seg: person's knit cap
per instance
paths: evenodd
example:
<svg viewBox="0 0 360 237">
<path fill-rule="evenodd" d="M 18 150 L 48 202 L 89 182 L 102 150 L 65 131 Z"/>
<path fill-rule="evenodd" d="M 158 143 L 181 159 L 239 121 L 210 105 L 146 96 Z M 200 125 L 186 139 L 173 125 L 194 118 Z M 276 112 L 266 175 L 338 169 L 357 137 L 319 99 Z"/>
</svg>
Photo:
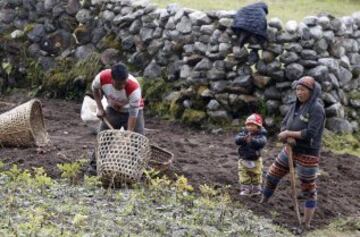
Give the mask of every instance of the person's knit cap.
<svg viewBox="0 0 360 237">
<path fill-rule="evenodd" d="M 246 118 L 245 125 L 252 124 L 256 125 L 260 127 L 264 126 L 263 125 L 263 121 L 262 117 L 258 114 L 254 113 L 255 114 L 251 114 L 247 119 Z"/>
<path fill-rule="evenodd" d="M 313 90 L 315 86 L 315 79 L 313 77 L 307 76 L 303 76 L 305 77 L 300 78 L 297 83 L 297 85 L 301 85 L 309 89 L 309 90 Z"/>
</svg>

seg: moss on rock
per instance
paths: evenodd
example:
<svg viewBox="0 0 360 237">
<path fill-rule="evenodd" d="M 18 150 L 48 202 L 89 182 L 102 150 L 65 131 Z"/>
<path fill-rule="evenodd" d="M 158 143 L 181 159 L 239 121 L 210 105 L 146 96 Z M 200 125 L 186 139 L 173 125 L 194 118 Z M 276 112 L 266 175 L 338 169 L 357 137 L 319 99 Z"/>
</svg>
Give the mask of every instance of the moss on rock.
<svg viewBox="0 0 360 237">
<path fill-rule="evenodd" d="M 360 134 L 336 134 L 330 131 L 326 130 L 324 133 L 323 138 L 323 142 L 326 148 L 335 153 L 342 154 L 349 154 L 354 155 L 360 157 Z"/>
<path fill-rule="evenodd" d="M 100 42 L 99 41 L 100 46 L 102 49 L 113 48 L 119 50 L 120 52 L 122 51 L 122 47 L 121 40 L 117 38 L 118 37 L 114 34 L 109 34 L 102 38 Z"/>
<path fill-rule="evenodd" d="M 360 99 L 360 91 L 353 91 L 348 94 L 350 100 L 351 99 L 356 99 L 354 100 Z"/>
<path fill-rule="evenodd" d="M 184 123 L 196 125 L 201 124 L 206 118 L 207 117 L 206 112 L 199 110 L 189 109 L 185 109 L 184 113 L 182 115 L 181 119 Z"/>
<path fill-rule="evenodd" d="M 169 111 L 172 118 L 176 119 L 180 119 L 184 111 L 185 110 L 183 106 L 176 101 L 175 100 L 171 102 L 169 107 Z"/>
<path fill-rule="evenodd" d="M 169 113 L 169 105 L 165 103 L 161 102 L 153 102 L 148 104 L 147 108 L 152 116 L 153 115 L 159 116 L 164 119 L 170 119 L 171 117 Z"/>
<path fill-rule="evenodd" d="M 26 24 L 24 27 L 24 32 L 27 33 L 31 32 L 34 28 L 35 23 L 34 25 L 34 23 L 28 23 L 30 24 Z"/>
<path fill-rule="evenodd" d="M 172 89 L 171 84 L 160 78 L 155 80 L 148 80 L 141 78 L 142 79 L 138 82 L 142 85 L 143 95 L 147 104 L 147 108 L 150 108 L 150 113 L 158 115 L 164 118 L 173 119 L 177 119 L 181 118 L 181 116 L 184 110 L 183 106 L 181 104 L 180 95 L 181 93 L 179 91 L 179 96 L 175 96 L 174 98 L 164 99 L 166 95 L 170 94 Z"/>
<path fill-rule="evenodd" d="M 85 88 L 88 87 L 95 76 L 101 69 L 100 56 L 95 53 L 85 59 L 77 62 L 76 63 L 72 60 L 66 59 L 59 61 L 56 67 L 45 74 L 45 77 L 42 83 L 43 89 L 45 91 L 56 97 L 69 96 L 72 98 L 76 97 L 78 98 L 82 97 L 85 92 Z M 74 79 L 79 77 L 83 78 L 84 88 L 77 88 L 74 85 Z M 81 91 L 78 90 L 81 89 Z"/>
<path fill-rule="evenodd" d="M 170 85 L 165 82 L 165 80 L 161 79 L 156 79 L 148 80 L 144 79 L 142 85 L 143 94 L 146 100 L 151 101 L 149 102 L 156 101 L 162 101 L 162 97 L 171 90 L 171 89 Z"/>
</svg>

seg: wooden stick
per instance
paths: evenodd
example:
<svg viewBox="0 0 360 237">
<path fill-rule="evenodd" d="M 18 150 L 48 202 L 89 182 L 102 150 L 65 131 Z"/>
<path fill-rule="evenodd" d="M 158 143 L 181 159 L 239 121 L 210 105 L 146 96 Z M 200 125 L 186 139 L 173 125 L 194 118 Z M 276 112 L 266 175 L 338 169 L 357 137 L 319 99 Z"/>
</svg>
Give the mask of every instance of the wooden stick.
<svg viewBox="0 0 360 237">
<path fill-rule="evenodd" d="M 102 120 L 110 129 L 114 130 L 114 128 L 111 124 L 107 119 L 106 117 L 101 117 Z"/>
<path fill-rule="evenodd" d="M 288 154 L 289 165 L 291 185 L 292 191 L 292 198 L 294 203 L 295 209 L 295 210 L 299 224 L 300 227 L 301 225 L 301 219 L 298 202 L 296 192 L 296 188 L 295 183 L 296 185 L 295 178 L 295 174 L 293 157 L 293 153 L 291 144 L 287 143 L 286 146 L 286 150 Z"/>
</svg>

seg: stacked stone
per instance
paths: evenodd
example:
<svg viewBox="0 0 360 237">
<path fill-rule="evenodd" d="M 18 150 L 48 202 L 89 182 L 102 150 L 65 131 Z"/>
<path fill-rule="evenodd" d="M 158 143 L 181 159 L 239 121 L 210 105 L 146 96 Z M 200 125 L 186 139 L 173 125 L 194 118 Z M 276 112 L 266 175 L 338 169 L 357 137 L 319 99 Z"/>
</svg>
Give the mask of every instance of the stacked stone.
<svg viewBox="0 0 360 237">
<path fill-rule="evenodd" d="M 359 86 L 359 44 L 360 40 L 359 35 L 359 14 L 355 13 L 352 17 L 344 17 L 340 19 L 325 15 L 317 17 L 313 16 L 304 18 L 303 22 L 299 24 L 294 21 L 287 22 L 283 31 L 283 25 L 279 19 L 273 19 L 269 21 L 269 33 L 270 43 L 268 48 L 264 50 L 262 59 L 258 63 L 258 71 L 264 74 L 270 76 L 277 82 L 267 88 L 265 92 L 266 103 L 268 111 L 276 112 L 276 107 L 284 115 L 287 110 L 287 104 L 295 99 L 291 88 L 292 82 L 305 75 L 313 76 L 322 86 L 323 91 L 322 98 L 324 104 L 326 108 L 327 122 L 327 126 L 335 131 L 350 132 L 354 130 L 358 130 L 358 123 L 356 120 L 358 107 L 355 107 L 359 99 L 351 99 L 351 94 L 358 94 Z M 349 107 L 348 113 L 345 113 L 344 105 Z M 273 48 L 277 48 L 275 53 Z M 349 120 L 353 120 L 350 124 Z"/>
</svg>

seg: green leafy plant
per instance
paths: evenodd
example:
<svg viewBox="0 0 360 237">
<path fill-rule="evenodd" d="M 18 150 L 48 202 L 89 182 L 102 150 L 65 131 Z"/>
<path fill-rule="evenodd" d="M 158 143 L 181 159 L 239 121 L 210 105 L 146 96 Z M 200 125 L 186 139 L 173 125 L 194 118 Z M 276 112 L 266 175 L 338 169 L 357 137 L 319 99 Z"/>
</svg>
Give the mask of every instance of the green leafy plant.
<svg viewBox="0 0 360 237">
<path fill-rule="evenodd" d="M 84 178 L 84 186 L 88 188 L 94 188 L 98 187 L 102 184 L 100 178 L 101 177 L 95 176 L 89 176 L 85 175 Z"/>
<path fill-rule="evenodd" d="M 188 183 L 188 179 L 185 176 L 181 175 L 182 176 L 177 176 L 177 179 L 175 185 L 177 191 L 180 192 L 192 192 L 194 190 L 192 186 Z"/>
<path fill-rule="evenodd" d="M 211 187 L 206 184 L 202 185 L 201 184 L 199 188 L 201 193 L 203 197 L 207 198 L 211 198 L 216 196 L 218 193 L 215 189 Z"/>
<path fill-rule="evenodd" d="M 13 66 L 8 62 L 3 62 L 1 66 L 2 66 L 2 68 L 5 72 L 7 75 L 8 76 L 10 75 L 13 69 Z"/>
<path fill-rule="evenodd" d="M 26 232 L 29 233 L 29 236 L 37 236 L 37 234 L 40 230 L 42 228 L 43 224 L 48 217 L 48 214 L 47 214 L 45 209 L 40 207 L 38 207 L 28 212 L 27 217 L 27 222 L 19 224 L 19 228 L 22 232 Z"/>
<path fill-rule="evenodd" d="M 52 179 L 51 178 L 47 176 L 43 167 L 39 167 L 41 168 L 34 168 L 35 173 L 34 178 L 35 182 L 34 183 L 36 187 L 40 189 L 41 193 L 43 194 L 44 190 L 49 187 L 50 187 L 54 184 Z"/>
<path fill-rule="evenodd" d="M 13 165 L 11 169 L 6 171 L 4 171 L 4 174 L 8 176 L 12 182 L 16 183 L 25 184 L 31 184 L 32 180 L 32 178 L 30 173 L 28 170 L 22 171 L 24 170 L 19 169 L 17 165 Z"/>
<path fill-rule="evenodd" d="M 83 160 L 82 161 L 78 161 L 71 163 L 58 164 L 57 166 L 60 170 L 62 173 L 61 172 L 61 177 L 68 180 L 71 184 L 77 184 L 78 182 L 77 176 L 83 164 L 87 162 L 88 161 Z"/>
</svg>

